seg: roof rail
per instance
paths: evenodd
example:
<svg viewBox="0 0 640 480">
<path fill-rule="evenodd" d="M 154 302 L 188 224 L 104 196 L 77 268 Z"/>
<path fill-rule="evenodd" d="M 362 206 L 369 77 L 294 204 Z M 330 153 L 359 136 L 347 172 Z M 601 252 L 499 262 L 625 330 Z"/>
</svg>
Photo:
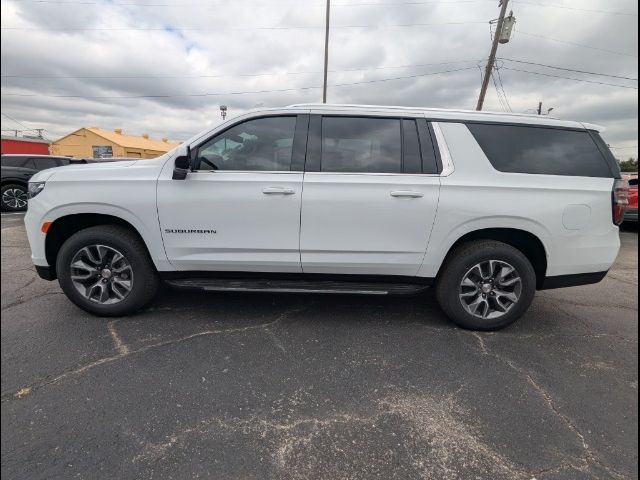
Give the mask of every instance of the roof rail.
<svg viewBox="0 0 640 480">
<path fill-rule="evenodd" d="M 287 108 L 311 108 L 322 109 L 345 108 L 351 108 L 385 110 L 408 110 L 426 112 L 436 112 L 443 113 L 447 112 L 456 113 L 484 115 L 494 115 L 518 117 L 538 117 L 538 114 L 524 113 L 486 111 L 482 111 L 459 109 L 447 109 L 439 108 L 417 107 L 392 106 L 376 105 L 341 104 L 306 103 L 289 105 Z M 554 119 L 554 117 L 546 116 L 544 118 Z"/>
</svg>

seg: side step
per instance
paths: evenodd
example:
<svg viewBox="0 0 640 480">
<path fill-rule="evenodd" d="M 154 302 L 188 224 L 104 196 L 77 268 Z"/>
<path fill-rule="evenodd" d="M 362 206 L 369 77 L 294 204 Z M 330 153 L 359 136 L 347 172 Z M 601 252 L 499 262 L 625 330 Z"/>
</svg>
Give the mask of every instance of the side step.
<svg viewBox="0 0 640 480">
<path fill-rule="evenodd" d="M 167 284 L 172 287 L 182 289 L 210 291 L 243 292 L 309 293 L 355 294 L 368 295 L 409 295 L 418 293 L 427 289 L 428 285 L 405 283 L 348 282 L 332 281 L 290 280 L 228 279 L 218 279 L 193 278 L 187 279 L 165 280 Z"/>
</svg>

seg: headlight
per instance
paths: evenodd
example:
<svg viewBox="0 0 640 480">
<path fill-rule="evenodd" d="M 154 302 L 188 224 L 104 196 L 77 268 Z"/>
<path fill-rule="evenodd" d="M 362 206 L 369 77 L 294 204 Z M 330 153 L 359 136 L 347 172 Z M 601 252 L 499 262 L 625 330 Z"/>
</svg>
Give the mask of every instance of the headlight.
<svg viewBox="0 0 640 480">
<path fill-rule="evenodd" d="M 30 182 L 28 185 L 28 198 L 30 199 L 36 197 L 43 190 L 45 186 L 45 182 Z"/>
</svg>

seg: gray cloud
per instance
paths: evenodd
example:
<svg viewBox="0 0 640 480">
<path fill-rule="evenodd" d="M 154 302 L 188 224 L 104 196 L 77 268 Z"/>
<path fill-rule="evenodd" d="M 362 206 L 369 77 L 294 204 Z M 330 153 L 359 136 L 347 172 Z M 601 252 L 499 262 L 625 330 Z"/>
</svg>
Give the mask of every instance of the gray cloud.
<svg viewBox="0 0 640 480">
<path fill-rule="evenodd" d="M 61 136 L 81 126 L 119 127 L 131 132 L 179 140 L 220 122 L 218 105 L 225 103 L 235 115 L 257 105 L 274 106 L 321 100 L 321 89 L 302 89 L 322 85 L 324 1 L 317 0 L 279 1 L 247 0 L 207 2 L 200 0 L 162 0 L 152 7 L 128 5 L 134 1 L 60 0 L 56 3 L 2 0 L 2 92 L 37 96 L 2 96 L 2 111 L 33 128 L 46 128 L 50 137 Z M 480 73 L 477 67 L 488 54 L 490 38 L 489 23 L 450 24 L 457 22 L 487 22 L 497 15 L 497 0 L 454 3 L 450 0 L 432 0 L 417 4 L 392 0 L 379 0 L 383 5 L 344 5 L 373 3 L 365 0 L 335 0 L 332 17 L 329 100 L 342 103 L 368 103 L 473 109 L 479 91 Z M 637 13 L 637 3 L 631 0 L 556 0 L 552 7 L 516 2 L 512 6 L 519 23 L 512 43 L 500 47 L 499 57 L 636 78 L 638 42 L 637 16 L 610 15 L 559 8 L 564 7 Z M 540 100 L 554 109 L 554 116 L 601 124 L 607 127 L 606 140 L 619 147 L 637 146 L 638 91 L 516 72 L 509 68 L 637 87 L 637 82 L 580 74 L 503 61 L 500 72 L 511 107 L 516 112 L 532 111 Z M 383 82 L 344 86 L 334 85 L 455 70 L 467 66 L 469 70 Z M 164 95 L 168 98 L 55 98 L 40 95 L 123 96 Z M 499 111 L 503 108 L 492 85 L 485 108 Z M 528 35 L 539 35 L 598 48 L 590 49 Z M 300 89 L 283 92 L 225 95 L 229 93 L 287 89 Z M 637 148 L 616 150 L 621 156 L 637 156 Z M 3 116 L 2 128 L 18 128 Z M 17 78 L 9 75 L 40 75 L 47 78 Z M 419 67 L 389 68 L 408 65 L 424 65 Z M 267 76 L 246 76 L 259 73 L 272 73 Z M 416 23 L 431 25 L 396 27 Z M 187 96 L 206 93 L 223 95 Z"/>
</svg>

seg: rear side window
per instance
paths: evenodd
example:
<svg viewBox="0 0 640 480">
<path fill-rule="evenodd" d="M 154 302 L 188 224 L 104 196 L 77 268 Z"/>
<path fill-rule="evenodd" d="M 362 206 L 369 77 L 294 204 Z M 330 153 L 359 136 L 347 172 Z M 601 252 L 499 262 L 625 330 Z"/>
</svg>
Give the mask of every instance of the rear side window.
<svg viewBox="0 0 640 480">
<path fill-rule="evenodd" d="M 324 172 L 367 173 L 402 173 L 402 140 L 400 119 L 337 117 L 324 117 L 322 121 L 321 164 L 320 170 Z"/>
<path fill-rule="evenodd" d="M 7 167 L 25 167 L 27 160 L 27 158 L 23 157 L 2 157 L 1 161 L 1 165 Z"/>
<path fill-rule="evenodd" d="M 59 165 L 55 158 L 50 158 L 40 157 L 38 158 L 34 158 L 30 159 L 34 162 L 36 170 L 42 170 L 51 168 L 58 167 Z"/>
<path fill-rule="evenodd" d="M 469 129 L 492 164 L 496 169 L 503 172 L 550 175 L 596 177 L 612 178 L 613 174 L 606 160 L 589 132 L 569 130 L 523 126 L 476 124 L 468 124 Z"/>
</svg>

